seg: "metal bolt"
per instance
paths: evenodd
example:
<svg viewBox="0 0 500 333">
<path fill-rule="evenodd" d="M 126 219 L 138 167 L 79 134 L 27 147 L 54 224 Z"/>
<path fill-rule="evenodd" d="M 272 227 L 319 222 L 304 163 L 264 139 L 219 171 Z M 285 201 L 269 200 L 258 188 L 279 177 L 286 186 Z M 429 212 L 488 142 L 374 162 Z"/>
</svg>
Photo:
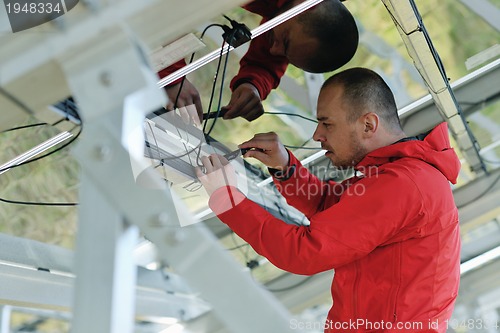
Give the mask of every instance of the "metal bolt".
<svg viewBox="0 0 500 333">
<path fill-rule="evenodd" d="M 111 86 L 112 82 L 111 78 L 111 74 L 109 72 L 105 71 L 100 74 L 100 81 L 103 86 L 107 87 Z"/>
<path fill-rule="evenodd" d="M 179 229 L 174 229 L 168 231 L 165 239 L 168 244 L 174 246 L 184 241 L 185 237 L 185 235 L 183 231 Z"/>
<path fill-rule="evenodd" d="M 168 226 L 170 219 L 169 215 L 165 212 L 162 212 L 153 218 L 150 224 L 153 227 L 161 227 Z"/>
<path fill-rule="evenodd" d="M 179 312 L 179 316 L 181 320 L 184 320 L 186 315 L 186 311 L 184 309 L 180 309 Z"/>
<path fill-rule="evenodd" d="M 104 162 L 106 162 L 110 160 L 112 155 L 112 152 L 110 147 L 105 145 L 98 145 L 100 146 L 96 147 L 95 156 L 97 160 Z"/>
</svg>

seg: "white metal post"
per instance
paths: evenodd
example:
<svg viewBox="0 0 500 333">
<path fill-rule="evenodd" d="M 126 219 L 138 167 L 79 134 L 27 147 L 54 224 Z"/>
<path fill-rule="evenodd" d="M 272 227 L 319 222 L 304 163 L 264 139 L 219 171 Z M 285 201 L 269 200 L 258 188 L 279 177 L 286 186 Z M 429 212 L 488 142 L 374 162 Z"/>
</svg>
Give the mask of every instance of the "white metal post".
<svg viewBox="0 0 500 333">
<path fill-rule="evenodd" d="M 10 333 L 10 329 L 11 307 L 9 305 L 5 305 L 1 307 L 0 324 L 0 333 Z"/>
<path fill-rule="evenodd" d="M 146 65 L 138 47 L 131 42 L 128 35 L 120 27 L 105 32 L 101 39 L 91 41 L 80 53 L 68 55 L 61 59 L 74 95 L 79 104 L 84 125 L 82 138 L 74 152 L 82 167 L 80 199 L 79 224 L 75 265 L 76 277 L 72 333 L 133 333 L 135 313 L 135 301 L 136 269 L 133 258 L 133 251 L 138 242 L 138 226 L 126 222 L 130 220 L 119 199 L 127 197 L 127 193 L 120 193 L 121 198 L 117 198 L 103 191 L 103 187 L 118 188 L 125 177 L 120 177 L 120 169 L 125 170 L 130 169 L 130 161 L 117 167 L 112 157 L 124 150 L 120 139 L 122 131 L 125 126 L 123 117 L 125 100 L 145 87 L 150 76 L 151 86 L 154 86 L 153 74 L 145 69 Z M 148 96 L 157 107 L 162 104 L 162 94 L 156 89 L 157 96 Z M 107 176 L 105 182 L 95 177 L 95 173 L 105 173 L 109 175 L 119 175 L 114 177 Z M 119 191 L 111 190 L 115 195 Z"/>
<path fill-rule="evenodd" d="M 138 239 L 138 227 L 125 224 L 121 214 L 100 192 L 92 181 L 84 172 L 82 178 L 80 193 L 81 207 L 79 215 L 79 225 L 78 232 L 75 270 L 76 274 L 74 315 L 72 333 L 124 333 L 133 332 L 135 300 L 136 270 L 132 259 L 134 249 Z"/>
</svg>

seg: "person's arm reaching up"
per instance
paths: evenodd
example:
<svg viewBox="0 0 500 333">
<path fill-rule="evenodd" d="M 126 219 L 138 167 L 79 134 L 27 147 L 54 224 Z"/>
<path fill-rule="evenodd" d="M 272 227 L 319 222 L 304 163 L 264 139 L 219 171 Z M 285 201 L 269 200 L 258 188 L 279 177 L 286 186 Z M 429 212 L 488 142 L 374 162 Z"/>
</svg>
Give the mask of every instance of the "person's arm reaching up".
<svg viewBox="0 0 500 333">
<path fill-rule="evenodd" d="M 164 87 L 169 100 L 165 107 L 169 112 L 177 108 L 186 107 L 193 104 L 196 108 L 199 119 L 198 124 L 203 120 L 203 110 L 200 95 L 196 88 L 186 77 L 179 79 Z M 161 79 L 171 74 L 185 66 L 186 64 L 184 60 L 181 60 L 158 72 L 159 77 Z"/>
<path fill-rule="evenodd" d="M 261 101 L 266 99 L 270 92 L 279 85 L 281 77 L 284 75 L 289 61 L 283 56 L 275 56 L 270 53 L 270 46 L 265 34 L 264 34 L 251 41 L 249 50 L 241 60 L 239 73 L 232 80 L 230 86 L 233 92 L 231 99 L 228 105 L 224 106 L 223 110 L 228 110 L 224 117 L 228 119 L 240 116 L 250 121 L 255 119 L 263 114 L 263 109 Z"/>
</svg>

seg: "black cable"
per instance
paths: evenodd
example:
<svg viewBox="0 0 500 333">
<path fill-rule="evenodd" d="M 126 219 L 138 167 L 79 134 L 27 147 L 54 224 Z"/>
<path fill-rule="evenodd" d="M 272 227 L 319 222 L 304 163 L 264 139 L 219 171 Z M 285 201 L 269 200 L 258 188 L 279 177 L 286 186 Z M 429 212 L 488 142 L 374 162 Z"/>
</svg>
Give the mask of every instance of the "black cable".
<svg viewBox="0 0 500 333">
<path fill-rule="evenodd" d="M 45 126 L 54 126 L 66 120 L 66 118 L 63 118 L 59 120 L 52 124 L 50 124 L 45 122 L 41 123 L 37 123 L 31 124 L 15 127 L 1 131 L 0 134 L 6 133 L 8 132 L 15 131 L 23 129 L 36 127 Z"/>
<path fill-rule="evenodd" d="M 318 123 L 318 121 L 314 119 L 303 116 L 299 114 L 290 113 L 284 112 L 269 112 L 267 111 L 263 113 L 265 114 L 272 115 L 285 115 L 297 117 L 310 121 L 316 123 Z"/>
<path fill-rule="evenodd" d="M 0 94 L 4 95 L 5 97 L 11 101 L 11 102 L 31 115 L 34 115 L 34 111 L 32 110 L 25 104 L 20 100 L 8 92 L 2 87 L 0 85 Z"/>
<path fill-rule="evenodd" d="M 180 87 L 175 100 L 173 109 L 175 110 L 177 107 L 178 100 L 183 87 L 186 76 L 183 76 L 180 85 Z M 208 30 L 210 28 L 216 26 L 223 28 L 224 26 L 220 24 L 214 23 L 213 23 L 204 28 L 204 29 L 201 34 L 200 39 L 204 39 L 203 38 L 205 34 Z M 191 64 L 194 58 L 195 54 L 195 52 L 193 52 L 190 59 L 189 64 Z"/>
<path fill-rule="evenodd" d="M 49 156 L 58 152 L 66 147 L 75 141 L 80 135 L 84 126 L 80 125 L 80 128 L 78 133 L 70 140 L 56 149 L 47 153 L 37 157 L 21 163 L 2 169 L 0 169 L 0 172 L 11 169 L 19 167 L 39 160 Z"/>
<path fill-rule="evenodd" d="M 225 40 L 224 40 L 221 48 L 221 52 L 218 63 L 213 83 L 208 109 L 210 110 L 212 106 L 216 86 L 224 49 Z M 213 122 L 211 127 L 208 132 L 206 132 L 207 124 L 206 120 L 203 126 L 203 131 L 206 139 L 208 143 L 208 137 L 214 127 L 220 111 L 220 106 L 222 98 L 222 86 L 221 88 L 217 110 L 217 114 Z M 186 151 L 186 153 L 179 156 L 173 157 L 174 158 L 182 157 L 188 155 L 198 149 L 198 152 L 196 158 L 197 163 L 200 167 L 200 157 L 201 153 L 202 143 L 201 143 L 196 147 L 189 151 Z M 223 74 L 221 82 L 221 87 L 223 84 L 228 61 L 229 51 L 230 46 L 228 43 L 228 54 L 227 54 L 223 70 Z M 186 77 L 184 76 L 181 82 L 180 88 L 177 94 L 174 105 L 174 110 L 177 106 L 178 100 Z M 220 27 L 224 30 L 225 26 L 220 24 L 209 24 L 203 31 L 200 38 L 203 38 L 207 30 L 211 27 L 216 26 Z M 195 53 L 191 55 L 190 63 L 193 61 Z M 233 31 L 231 37 L 232 39 L 237 31 Z"/>
<path fill-rule="evenodd" d="M 301 146 L 305 146 L 307 143 L 313 139 L 313 137 L 312 137 L 308 139 L 301 144 Z"/>
<path fill-rule="evenodd" d="M 324 148 L 318 147 L 305 147 L 306 144 L 314 138 L 310 138 L 308 139 L 300 145 L 298 146 L 288 145 L 284 144 L 285 147 L 288 148 L 294 149 L 299 150 L 297 149 L 312 150 L 321 150 Z"/>
<path fill-rule="evenodd" d="M 184 83 L 186 79 L 186 76 L 183 76 L 180 85 L 178 92 L 176 96 L 173 108 L 174 110 L 177 108 L 178 100 L 180 96 Z M 201 34 L 200 39 L 202 39 L 209 28 L 216 26 L 220 27 L 224 30 L 224 26 L 220 24 L 214 23 L 205 27 Z M 199 147 L 201 151 L 201 141 L 200 144 L 191 151 L 188 151 L 185 143 L 184 146 L 186 150 L 186 154 L 184 154 L 177 157 L 179 157 L 188 156 L 190 160 L 190 164 L 193 164 L 191 160 L 190 153 L 194 151 Z M 191 64 L 194 58 L 195 54 L 195 52 L 193 52 L 189 61 L 189 64 Z M 181 134 L 178 128 L 176 126 L 176 129 L 179 135 L 181 138 Z M 197 162 L 198 160 L 198 155 L 197 157 Z M 219 63 L 220 65 L 220 60 Z"/>
<path fill-rule="evenodd" d="M 242 247 L 249 246 L 249 244 L 247 243 L 243 244 L 230 248 L 225 249 L 228 251 L 231 251 L 242 248 Z"/>
<path fill-rule="evenodd" d="M 321 150 L 324 148 L 318 147 L 312 147 L 296 146 L 288 145 L 284 145 L 284 147 L 289 148 L 295 149 L 299 150 L 297 149 L 312 150 Z"/>
<path fill-rule="evenodd" d="M 225 41 L 223 41 L 217 66 L 213 82 L 211 94 L 209 102 L 208 111 L 210 114 L 216 88 L 219 70 L 220 70 L 220 66 L 222 61 L 223 51 L 225 43 Z M 206 133 L 206 129 L 208 122 L 208 118 L 204 123 L 203 128 L 203 132 Z M 217 110 L 217 114 L 215 115 L 214 122 L 218 118 L 220 110 Z"/>
<path fill-rule="evenodd" d="M 64 203 L 60 202 L 31 202 L 15 200 L 6 199 L 0 197 L 0 202 L 11 204 L 25 205 L 40 206 L 67 206 L 65 207 L 74 206 L 78 206 L 78 203 L 74 203 L 68 202 Z M 33 159 L 24 162 L 4 169 L 0 169 L 0 172 L 7 170 L 39 160 L 43 158 L 51 155 L 61 150 L 76 140 L 82 132 L 81 126 L 79 131 L 72 140 L 52 151 L 48 153 Z"/>
<path fill-rule="evenodd" d="M 51 126 L 55 126 L 64 121 L 66 121 L 69 119 L 66 117 L 64 118 L 63 118 L 59 120 L 52 124 L 51 125 Z"/>
<path fill-rule="evenodd" d="M 77 206 L 80 204 L 76 203 L 66 202 L 67 203 L 57 202 L 31 202 L 15 200 L 6 199 L 0 197 L 0 202 L 11 204 L 23 205 L 42 206 L 59 206 L 66 207 Z M 33 162 L 41 159 L 51 155 L 61 150 L 67 146 L 72 143 L 78 138 L 82 131 L 82 126 L 80 126 L 79 132 L 69 141 L 65 144 L 50 152 L 41 156 L 10 167 L 4 169 L 0 169 L 0 172 Z"/>
<path fill-rule="evenodd" d="M 211 24 L 206 27 L 205 27 L 200 36 L 200 39 L 204 39 L 203 38 L 207 30 L 212 27 L 216 26 L 221 28 L 224 29 L 224 25 L 216 23 L 213 23 Z"/>
<path fill-rule="evenodd" d="M 217 109 L 215 117 L 209 130 L 206 134 L 206 137 L 208 137 L 212 131 L 215 125 L 220 113 L 222 99 L 224 82 L 225 79 L 227 66 L 228 64 L 230 44 L 227 45 L 228 48 L 228 52 L 226 54 L 225 63 L 224 63 L 222 75 L 220 87 L 219 97 Z M 236 31 L 232 31 L 234 32 L 231 35 L 230 39 L 231 41 L 234 37 Z M 224 42 L 222 47 L 221 54 L 221 58 L 222 56 L 222 51 L 224 47 Z"/>
<path fill-rule="evenodd" d="M 291 290 L 296 288 L 304 284 L 312 278 L 314 277 L 312 276 L 307 276 L 307 277 L 303 279 L 303 280 L 295 284 L 285 287 L 281 288 L 277 288 L 275 289 L 266 287 L 266 289 L 272 292 L 282 292 Z"/>
<path fill-rule="evenodd" d="M 215 92 L 223 54 L 225 42 L 225 40 L 223 40 L 222 46 L 213 82 L 211 94 L 208 109 L 208 113 L 210 113 L 214 97 Z M 213 129 L 216 122 L 219 116 L 220 112 L 220 107 L 222 96 L 222 86 L 220 92 L 219 103 L 218 101 L 219 108 L 218 106 L 214 119 L 213 117 L 213 122 L 208 132 L 206 130 L 208 122 L 208 117 L 204 122 L 202 131 L 203 131 L 206 143 L 207 142 L 208 144 L 210 140 L 209 135 Z M 198 166 L 203 166 L 200 159 L 201 151 L 201 144 L 197 153 L 196 159 Z M 229 49 L 230 45 L 228 45 L 228 52 L 226 58 L 225 65 L 223 69 L 223 73 L 222 82 L 223 82 L 226 70 L 229 53 Z"/>
<path fill-rule="evenodd" d="M 182 91 L 183 86 L 186 78 L 186 76 L 183 76 L 181 81 L 180 84 L 178 92 L 176 96 L 175 101 L 173 106 L 173 110 L 175 110 L 177 108 L 178 100 Z M 191 64 L 194 58 L 195 53 L 192 53 L 189 63 L 190 64 Z"/>
<path fill-rule="evenodd" d="M 0 197 L 0 202 L 2 202 L 10 204 L 24 205 L 41 206 L 77 206 L 80 204 L 76 203 L 67 203 L 49 202 L 51 203 L 43 202 L 29 202 L 13 200 L 5 199 Z"/>
<path fill-rule="evenodd" d="M 45 126 L 49 125 L 50 124 L 43 122 L 45 123 L 37 123 L 26 125 L 15 127 L 5 130 L 1 131 L 0 133 L 5 133 L 13 131 L 15 131 L 23 129 L 36 127 Z"/>
<path fill-rule="evenodd" d="M 460 209 L 472 203 L 481 198 L 485 195 L 498 183 L 500 179 L 500 174 L 484 191 L 474 198 L 465 203 L 458 206 L 456 207 L 459 209 Z"/>
<path fill-rule="evenodd" d="M 183 76 L 180 85 L 178 92 L 176 96 L 173 108 L 174 110 L 177 108 L 178 100 L 180 96 L 184 83 L 186 79 L 186 76 Z M 200 39 L 202 39 L 209 28 L 216 26 L 223 28 L 223 25 L 215 23 L 213 23 L 204 28 L 204 29 L 201 34 Z M 187 146 L 184 144 L 185 150 L 186 148 L 186 153 L 173 158 L 185 157 L 183 156 L 188 156 L 193 152 L 199 147 L 201 150 L 201 141 L 200 144 L 192 150 L 190 151 L 187 150 Z M 195 54 L 195 52 L 193 52 L 190 59 L 189 64 L 193 61 Z M 176 128 L 180 138 L 182 136 L 181 135 L 178 128 L 176 126 Z M 193 163 L 190 160 L 191 164 Z M 170 159 L 172 158 L 168 158 L 166 159 Z"/>
</svg>

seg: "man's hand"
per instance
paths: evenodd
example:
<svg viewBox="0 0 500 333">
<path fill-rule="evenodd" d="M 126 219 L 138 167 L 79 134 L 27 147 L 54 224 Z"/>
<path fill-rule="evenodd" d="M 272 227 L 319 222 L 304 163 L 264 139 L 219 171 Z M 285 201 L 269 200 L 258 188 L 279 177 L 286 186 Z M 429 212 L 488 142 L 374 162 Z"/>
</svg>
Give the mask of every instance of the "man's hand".
<svg viewBox="0 0 500 333">
<path fill-rule="evenodd" d="M 287 168 L 289 161 L 289 156 L 287 151 L 283 144 L 280 142 L 277 134 L 273 132 L 263 133 L 257 134 L 250 140 L 239 145 L 239 149 L 244 148 L 249 149 L 256 148 L 245 153 L 244 157 L 251 157 L 255 158 L 267 166 L 274 169 L 283 170 Z"/>
<path fill-rule="evenodd" d="M 229 110 L 224 114 L 224 119 L 231 119 L 240 116 L 248 120 L 248 121 L 252 121 L 261 116 L 264 112 L 259 93 L 257 89 L 253 84 L 247 83 L 243 83 L 236 88 L 233 92 L 229 104 L 226 106 L 222 107 L 222 110 Z"/>
<path fill-rule="evenodd" d="M 195 169 L 196 175 L 208 193 L 210 195 L 218 189 L 222 187 L 229 186 L 237 187 L 237 181 L 236 174 L 233 168 L 225 157 L 215 154 L 211 154 L 213 155 L 201 157 L 204 170 L 203 170 L 199 167 Z"/>
<path fill-rule="evenodd" d="M 174 104 L 176 100 L 177 100 L 176 108 L 188 107 L 189 105 L 193 105 L 196 107 L 196 111 L 199 118 L 197 122 L 199 124 L 203 118 L 203 109 L 199 93 L 195 87 L 185 78 L 180 94 L 179 91 L 181 87 L 181 83 L 165 87 L 169 100 L 166 109 L 170 111 L 174 110 Z M 179 93 L 178 100 L 177 96 Z"/>
</svg>

